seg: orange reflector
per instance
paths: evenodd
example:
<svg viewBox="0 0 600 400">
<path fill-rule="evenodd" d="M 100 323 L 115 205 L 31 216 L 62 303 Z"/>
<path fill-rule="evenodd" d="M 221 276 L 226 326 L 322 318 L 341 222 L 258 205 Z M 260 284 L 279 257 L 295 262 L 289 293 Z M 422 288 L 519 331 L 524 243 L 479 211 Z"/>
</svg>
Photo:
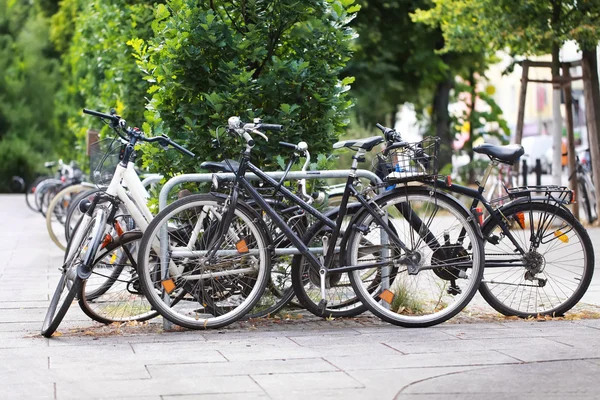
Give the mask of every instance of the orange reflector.
<svg viewBox="0 0 600 400">
<path fill-rule="evenodd" d="M 452 181 L 451 176 L 448 175 L 446 178 L 446 182 L 447 186 L 452 186 Z"/>
<path fill-rule="evenodd" d="M 574 190 L 570 190 L 571 194 L 570 204 L 574 204 L 576 201 L 576 192 Z"/>
<path fill-rule="evenodd" d="M 480 226 L 484 225 L 483 224 L 483 213 L 482 208 L 478 207 L 477 206 L 474 210 L 474 215 L 476 218 Z"/>
<path fill-rule="evenodd" d="M 515 214 L 515 220 L 523 230 L 525 227 L 525 217 L 523 212 L 519 212 Z"/>
<path fill-rule="evenodd" d="M 394 295 L 390 290 L 386 289 L 380 294 L 379 293 L 379 298 L 389 304 L 391 304 L 394 298 Z"/>
<path fill-rule="evenodd" d="M 122 236 L 123 234 L 124 233 L 122 228 L 118 222 L 119 221 L 115 221 L 114 226 L 118 236 Z"/>
<path fill-rule="evenodd" d="M 243 239 L 236 243 L 236 248 L 239 253 L 245 253 L 249 252 L 249 250 L 246 241 Z"/>
<path fill-rule="evenodd" d="M 163 280 L 161 283 L 163 287 L 168 294 L 170 294 L 174 291 L 176 286 L 175 285 L 174 281 L 171 279 L 167 279 L 169 280 Z"/>
<path fill-rule="evenodd" d="M 555 237 L 556 237 L 561 241 L 564 243 L 568 243 L 569 239 L 568 236 L 561 231 L 560 230 L 556 230 L 554 233 Z"/>
<path fill-rule="evenodd" d="M 105 248 L 112 240 L 112 236 L 110 234 L 106 234 L 106 235 L 102 243 L 101 248 Z"/>
</svg>

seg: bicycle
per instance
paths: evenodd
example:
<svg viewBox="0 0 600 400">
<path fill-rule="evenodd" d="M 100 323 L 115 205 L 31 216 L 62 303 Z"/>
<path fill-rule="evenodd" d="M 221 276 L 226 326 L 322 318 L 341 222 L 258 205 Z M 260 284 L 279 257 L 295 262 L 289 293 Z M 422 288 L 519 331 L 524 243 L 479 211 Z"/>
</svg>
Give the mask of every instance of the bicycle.
<svg viewBox="0 0 600 400">
<path fill-rule="evenodd" d="M 484 195 L 484 188 L 494 168 L 501 164 L 513 165 L 524 152 L 521 145 L 497 146 L 486 144 L 474 148 L 475 152 L 486 155 L 491 159 L 477 190 L 442 180 L 436 182 L 437 189 L 468 196 L 473 199 L 470 208 L 481 224 L 485 247 L 485 267 L 479 291 L 488 304 L 504 315 L 527 318 L 542 315 L 562 315 L 573 307 L 581 298 L 591 282 L 594 265 L 594 252 L 590 237 L 566 206 L 573 201 L 572 191 L 565 187 L 551 186 L 534 186 L 507 188 L 505 196 L 488 201 Z M 487 210 L 488 216 L 484 222 L 479 203 Z"/>
<path fill-rule="evenodd" d="M 576 168 L 575 172 L 578 186 L 578 196 L 581 200 L 581 204 L 583 208 L 586 219 L 590 224 L 596 221 L 597 217 L 596 212 L 596 206 L 597 200 L 595 187 L 592 180 L 592 171 L 590 165 L 586 162 L 582 162 L 578 155 L 576 158 Z M 589 149 L 583 151 L 589 152 Z"/>
<path fill-rule="evenodd" d="M 388 322 L 403 326 L 430 326 L 447 320 L 464 308 L 476 292 L 483 272 L 483 245 L 471 215 L 451 196 L 407 185 L 376 197 L 373 192 L 361 193 L 354 186 L 356 173 L 348 175 L 345 192 L 336 221 L 331 220 L 249 162 L 255 142 L 250 133 L 267 138 L 263 131 L 282 129 L 280 125 L 264 124 L 259 120 L 243 124 L 239 118 L 233 117 L 228 120 L 229 132 L 246 142 L 231 190 L 227 197 L 216 193 L 188 196 L 171 204 L 157 215 L 144 234 L 139 252 L 138 273 L 143 290 L 153 307 L 165 318 L 178 325 L 193 329 L 223 326 L 240 318 L 256 304 L 268 282 L 271 254 L 298 252 L 311 264 L 311 271 L 319 277 L 321 292 L 320 310 L 328 308 L 325 292 L 329 274 L 348 272 L 355 294 L 372 312 Z M 286 223 L 244 176 L 247 171 L 252 172 L 268 185 L 331 230 L 318 247 L 309 247 Z M 393 130 L 385 129 L 385 137 L 389 145 L 384 153 L 391 158 L 403 157 L 421 169 L 412 175 L 390 179 L 386 182 L 430 181 L 437 173 L 436 145 L 427 147 L 433 154 L 424 158 L 422 146 L 398 141 Z M 297 249 L 272 249 L 264 220 L 239 197 L 242 188 Z M 350 148 L 356 151 L 351 168 L 354 172 L 366 153 L 385 140 L 380 136 L 358 140 L 339 142 L 333 148 Z M 334 256 L 349 196 L 354 196 L 362 206 L 341 239 L 339 265 L 334 268 Z M 296 296 L 303 302 L 302 275 L 293 273 L 292 280 Z M 153 244 L 159 242 L 161 247 L 156 262 L 152 261 Z M 364 283 L 362 270 L 375 279 Z M 464 229 L 463 237 L 458 237 L 456 226 Z M 323 263 L 315 256 L 317 252 L 325 254 Z M 180 236 L 171 234 L 168 229 L 185 233 Z M 426 226 L 429 233 L 421 237 Z"/>
<path fill-rule="evenodd" d="M 120 236 L 124 235 L 123 228 L 116 218 L 119 210 L 123 205 L 137 227 L 143 231 L 153 217 L 146 204 L 148 195 L 134 169 L 134 147 L 139 142 L 159 143 L 163 147 L 171 146 L 182 153 L 193 157 L 194 154 L 171 140 L 167 136 L 147 137 L 138 129 L 127 126 L 126 121 L 114 114 L 105 114 L 100 112 L 84 109 L 84 113 L 109 121 L 109 125 L 124 143 L 118 147 L 122 152 L 105 193 L 98 193 L 91 202 L 83 202 L 79 205 L 84 213 L 74 232 L 65 255 L 65 261 L 61 269 L 61 276 L 45 317 L 41 332 L 43 336 L 50 337 L 60 324 L 76 295 L 82 301 L 93 301 L 101 298 L 85 292 L 85 281 L 90 278 L 100 250 L 106 248 L 114 239 L 110 232 Z M 148 303 L 142 308 L 129 309 L 131 320 L 141 315 L 144 319 L 151 309 Z M 115 282 L 124 270 L 118 266 L 112 269 L 111 274 L 102 276 L 108 283 Z M 109 290 L 114 286 L 107 283 L 102 290 Z M 106 312 L 111 310 L 105 308 L 96 312 Z M 132 282 L 138 280 L 137 276 L 132 276 Z M 125 312 L 120 309 L 121 315 Z M 143 296 L 140 292 L 137 296 Z"/>
</svg>

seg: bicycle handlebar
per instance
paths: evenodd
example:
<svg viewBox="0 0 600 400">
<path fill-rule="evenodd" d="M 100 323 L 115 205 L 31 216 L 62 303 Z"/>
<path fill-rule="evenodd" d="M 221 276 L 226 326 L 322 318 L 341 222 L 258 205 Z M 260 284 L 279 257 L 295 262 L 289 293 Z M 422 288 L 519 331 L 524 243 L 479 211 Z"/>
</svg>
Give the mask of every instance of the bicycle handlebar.
<svg viewBox="0 0 600 400">
<path fill-rule="evenodd" d="M 121 118 L 117 115 L 115 115 L 107 114 L 92 110 L 87 109 L 83 108 L 83 113 L 105 119 L 108 119 L 114 122 L 118 122 Z"/>
<path fill-rule="evenodd" d="M 191 157 L 195 157 L 195 154 L 182 146 L 171 140 L 168 136 L 164 135 L 153 137 L 148 137 L 144 136 L 143 132 L 137 128 L 127 127 L 126 121 L 117 115 L 113 115 L 83 108 L 83 113 L 112 121 L 114 123 L 112 127 L 120 137 L 130 142 L 130 139 L 121 134 L 118 128 L 122 128 L 130 137 L 134 137 L 138 140 L 149 142 L 149 143 L 156 142 L 165 147 L 169 145 L 171 146 L 180 152 Z"/>
</svg>

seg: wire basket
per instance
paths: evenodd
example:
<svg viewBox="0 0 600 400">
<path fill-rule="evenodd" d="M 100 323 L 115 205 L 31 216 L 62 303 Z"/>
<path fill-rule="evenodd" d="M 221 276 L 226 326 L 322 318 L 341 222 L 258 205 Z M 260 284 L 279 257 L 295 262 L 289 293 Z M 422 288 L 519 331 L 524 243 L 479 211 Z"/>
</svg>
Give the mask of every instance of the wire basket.
<svg viewBox="0 0 600 400">
<path fill-rule="evenodd" d="M 414 143 L 408 143 L 404 146 L 389 150 L 386 155 L 385 151 L 377 154 L 373 161 L 373 172 L 385 182 L 394 184 L 412 181 L 421 181 L 433 179 L 437 176 L 438 168 L 439 137 L 428 137 L 421 141 Z"/>
<path fill-rule="evenodd" d="M 113 176 L 121 157 L 123 144 L 118 140 L 111 138 L 109 139 L 100 140 L 91 144 L 89 153 L 90 163 L 90 180 L 99 187 L 103 187 L 108 186 Z"/>
</svg>

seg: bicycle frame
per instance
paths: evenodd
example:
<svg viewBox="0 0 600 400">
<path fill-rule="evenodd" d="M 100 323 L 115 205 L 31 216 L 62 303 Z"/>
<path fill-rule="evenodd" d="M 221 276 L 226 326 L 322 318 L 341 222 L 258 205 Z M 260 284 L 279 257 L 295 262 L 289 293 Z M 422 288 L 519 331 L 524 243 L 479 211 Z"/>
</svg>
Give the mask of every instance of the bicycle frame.
<svg viewBox="0 0 600 400">
<path fill-rule="evenodd" d="M 494 209 L 491 202 L 483 195 L 485 186 L 493 168 L 498 165 L 497 161 L 492 160 L 488 166 L 485 172 L 481 183 L 478 184 L 478 189 L 474 189 L 464 186 L 456 184 L 449 184 L 444 180 L 437 179 L 436 184 L 438 188 L 451 192 L 465 195 L 473 199 L 470 207 L 470 211 L 473 212 L 480 202 L 489 213 L 490 217 L 496 222 L 503 232 L 515 246 L 518 251 L 522 254 L 526 252 L 512 234 L 504 221 L 500 208 Z M 486 267 L 507 267 L 503 264 L 499 265 L 491 264 L 486 262 Z M 460 237 L 463 237 L 465 233 L 461 232 Z"/>
<path fill-rule="evenodd" d="M 371 206 L 368 201 L 353 185 L 356 175 L 352 173 L 348 176 L 337 220 L 333 221 L 324 215 L 255 166 L 250 161 L 250 147 L 243 153 L 238 172 L 234 180 L 228 209 L 221 222 L 221 227 L 218 232 L 220 238 L 208 251 L 189 251 L 184 254 L 174 251 L 172 255 L 183 257 L 187 255 L 201 256 L 205 254 L 209 260 L 216 256 L 223 241 L 224 229 L 230 226 L 241 186 L 246 192 L 273 221 L 301 254 L 305 256 L 313 268 L 323 275 L 330 271 L 343 272 L 370 268 L 382 265 L 381 263 L 365 264 L 358 266 L 342 266 L 331 268 L 334 257 L 336 240 L 340 237 L 342 222 L 346 214 L 347 203 L 350 196 L 354 196 L 382 227 L 390 240 L 407 253 L 411 252 L 382 218 Z M 325 260 L 322 264 L 287 224 L 250 183 L 244 176 L 246 169 L 258 176 L 263 182 L 272 187 L 279 193 L 332 229 L 331 241 L 332 245 L 324 246 Z M 355 154 L 351 170 L 355 171 L 358 165 L 358 161 L 366 152 L 360 148 L 356 156 Z"/>
</svg>

